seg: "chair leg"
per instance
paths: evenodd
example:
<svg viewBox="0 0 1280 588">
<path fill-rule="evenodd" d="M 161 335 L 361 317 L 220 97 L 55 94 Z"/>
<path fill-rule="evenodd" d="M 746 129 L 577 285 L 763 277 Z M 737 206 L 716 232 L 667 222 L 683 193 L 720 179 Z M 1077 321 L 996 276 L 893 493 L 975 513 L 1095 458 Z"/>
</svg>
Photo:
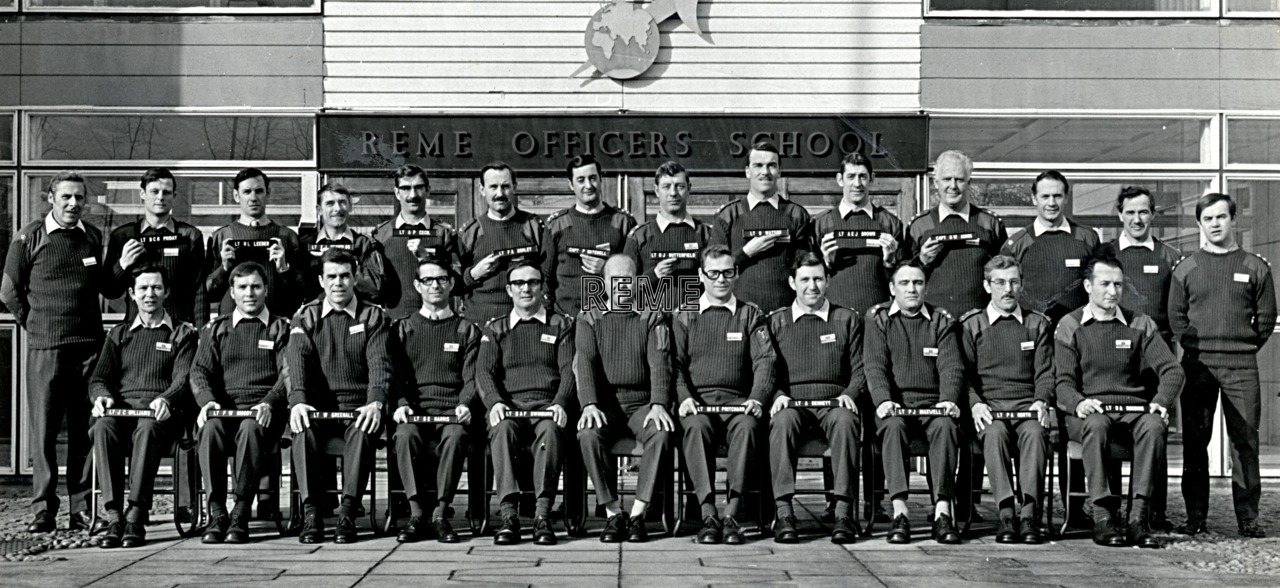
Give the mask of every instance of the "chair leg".
<svg viewBox="0 0 1280 588">
<path fill-rule="evenodd" d="M 1064 536 L 1067 532 L 1070 519 L 1070 501 L 1071 495 L 1069 485 L 1069 481 L 1072 476 L 1072 460 L 1063 453 L 1066 468 L 1060 480 L 1069 487 L 1062 489 L 1062 501 L 1064 508 L 1064 517 L 1063 522 L 1059 531 L 1059 536 Z"/>
</svg>

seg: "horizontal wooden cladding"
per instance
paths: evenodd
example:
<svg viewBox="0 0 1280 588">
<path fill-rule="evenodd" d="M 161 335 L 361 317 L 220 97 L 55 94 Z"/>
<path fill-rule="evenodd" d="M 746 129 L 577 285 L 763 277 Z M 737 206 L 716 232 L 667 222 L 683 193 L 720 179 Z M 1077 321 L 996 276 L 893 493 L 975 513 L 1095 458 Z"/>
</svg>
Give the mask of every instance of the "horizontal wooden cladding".
<svg viewBox="0 0 1280 588">
<path fill-rule="evenodd" d="M 391 48 L 402 51 L 412 51 L 416 48 L 434 47 L 449 48 L 488 48 L 503 47 L 514 53 L 526 48 L 573 48 L 581 54 L 585 31 L 567 32 L 530 32 L 512 33 L 505 31 L 471 32 L 439 32 L 435 33 L 370 31 L 364 32 L 328 31 L 325 36 L 325 47 L 346 47 Z M 762 56 L 771 57 L 772 52 L 784 48 L 866 49 L 873 48 L 900 49 L 920 47 L 918 33 L 865 33 L 835 32 L 822 34 L 801 32 L 797 33 L 756 32 L 715 34 L 711 43 L 690 32 L 678 31 L 662 36 L 662 48 L 713 49 L 740 48 L 754 49 L 757 62 Z"/>
<path fill-rule="evenodd" d="M 833 80 L 894 79 L 919 81 L 918 69 L 895 63 L 847 63 L 841 64 L 819 63 L 772 63 L 757 65 L 746 72 L 737 64 L 667 62 L 659 64 L 662 79 L 781 79 L 800 78 Z M 337 78 L 369 77 L 385 79 L 408 78 L 427 80 L 475 80 L 522 78 L 530 79 L 549 78 L 565 78 L 578 66 L 574 61 L 559 62 L 510 63 L 506 62 L 486 63 L 385 63 L 381 62 L 369 63 L 331 62 L 326 67 L 326 75 Z"/>
<path fill-rule="evenodd" d="M 49 76 L 23 75 L 22 80 L 22 103 L 29 106 L 56 105 L 166 107 L 213 107 L 228 106 L 283 107 L 318 106 L 322 100 L 322 84 L 319 76 L 249 78 L 241 76 L 194 76 L 121 78 L 114 76 Z"/>
<path fill-rule="evenodd" d="M 263 69 L 265 63 L 270 65 L 270 76 L 319 76 L 322 71 L 322 51 L 320 46 L 226 46 L 184 45 L 176 47 L 131 45 L 112 47 L 106 59 L 101 46 L 72 45 L 68 46 L 39 45 L 23 47 L 23 72 L 34 75 L 149 76 L 154 76 L 159 72 L 185 76 L 237 76 Z"/>
<path fill-rule="evenodd" d="M 587 16 L 578 16 L 573 18 L 555 17 L 514 17 L 509 19 L 462 17 L 414 17 L 380 15 L 364 17 L 325 17 L 325 28 L 328 33 L 353 31 L 390 32 L 402 31 L 423 34 L 457 31 L 494 31 L 496 21 L 506 20 L 500 29 L 503 33 L 518 32 L 563 32 L 583 35 L 589 23 Z M 918 33 L 919 22 L 908 19 L 874 19 L 822 17 L 806 17 L 800 18 L 738 18 L 716 19 L 702 23 L 703 29 L 714 42 L 718 33 L 752 33 L 775 34 L 798 33 Z"/>
<path fill-rule="evenodd" d="M 325 60 L 328 67 L 346 63 L 360 64 L 375 63 L 403 64 L 406 68 L 419 64 L 494 63 L 520 67 L 520 64 L 543 63 L 582 64 L 586 59 L 582 47 L 549 47 L 531 51 L 505 47 L 337 47 L 330 45 L 325 47 Z M 864 49 L 798 48 L 771 49 L 766 52 L 748 48 L 680 48 L 681 55 L 692 54 L 700 58 L 691 60 L 699 64 L 743 64 L 757 62 L 765 54 L 771 64 L 823 64 L 827 63 L 906 64 L 918 68 L 920 61 L 919 49 Z M 660 49 L 657 58 L 661 62 L 671 63 L 674 49 L 665 47 Z"/>
<path fill-rule="evenodd" d="M 916 112 L 919 108 L 919 94 L 869 94 L 849 95 L 837 94 L 805 96 L 799 100 L 796 94 L 727 94 L 713 93 L 691 94 L 624 94 L 620 92 L 606 93 L 530 94 L 446 93 L 408 93 L 404 94 L 343 92 L 330 89 L 325 95 L 326 106 L 332 108 L 371 109 L 400 109 L 411 108 L 435 111 L 532 111 L 543 112 L 566 111 L 613 111 L 624 108 L 637 111 L 802 113 L 823 112 Z"/>
<path fill-rule="evenodd" d="M 22 25 L 22 42 L 26 45 L 61 45 L 71 43 L 82 45 L 174 45 L 178 46 L 205 45 L 219 46 L 234 45 L 262 46 L 283 45 L 320 46 L 323 41 L 323 27 L 318 17 L 275 17 L 268 19 L 243 19 L 217 18 L 177 21 L 167 21 L 103 19 L 26 21 Z"/>
<path fill-rule="evenodd" d="M 331 2 L 325 5 L 325 14 L 332 17 L 382 15 L 444 17 L 540 17 L 556 16 L 579 19 L 593 14 L 600 9 L 601 3 L 596 0 L 581 2 L 513 2 L 506 0 L 489 2 L 459 1 L 437 2 L 414 0 L 393 1 Z M 801 9 L 805 17 L 830 18 L 918 18 L 921 13 L 918 2 L 865 2 L 823 0 L 819 2 L 806 2 Z M 740 0 L 700 2 L 698 8 L 699 19 L 774 18 L 793 18 L 795 13 L 784 7 L 795 2 L 752 2 Z"/>
<path fill-rule="evenodd" d="M 919 80 L 869 80 L 789 79 L 769 80 L 729 78 L 717 80 L 712 84 L 700 79 L 664 79 L 649 85 L 628 84 L 625 89 L 627 95 L 652 93 L 669 94 L 690 94 L 707 93 L 713 85 L 716 93 L 731 94 L 765 93 L 834 94 L 916 94 L 919 90 Z M 606 80 L 591 82 L 584 79 L 562 78 L 530 79 L 526 78 L 492 79 L 469 78 L 435 79 L 362 77 L 358 78 L 326 79 L 326 90 L 340 91 L 343 87 L 357 87 L 366 92 L 389 93 L 415 93 L 434 92 L 443 90 L 500 94 L 561 93 L 612 93 L 620 91 L 617 84 Z"/>
</svg>

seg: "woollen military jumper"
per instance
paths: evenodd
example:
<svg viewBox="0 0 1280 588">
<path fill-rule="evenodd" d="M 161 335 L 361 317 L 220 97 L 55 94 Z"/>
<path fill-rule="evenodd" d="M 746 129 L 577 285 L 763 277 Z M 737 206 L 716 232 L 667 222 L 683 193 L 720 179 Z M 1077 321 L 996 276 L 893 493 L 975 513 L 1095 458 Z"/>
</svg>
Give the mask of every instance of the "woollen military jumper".
<svg viewBox="0 0 1280 588">
<path fill-rule="evenodd" d="M 219 301 L 219 314 L 229 314 L 236 307 L 230 296 L 229 272 L 235 265 L 247 261 L 259 262 L 267 271 L 267 306 L 271 313 L 278 316 L 292 316 L 303 302 L 302 277 L 307 265 L 307 257 L 301 246 L 299 236 L 291 229 L 269 220 L 260 226 L 251 227 L 235 221 L 220 228 L 211 235 L 207 249 L 208 261 L 208 274 L 205 280 L 206 299 L 210 301 Z M 261 245 L 273 239 L 279 239 L 284 251 L 289 270 L 285 272 L 278 272 L 275 263 L 268 260 L 268 247 Z M 226 241 L 233 241 L 236 246 L 236 257 L 231 268 L 224 268 L 220 252 Z"/>
<path fill-rule="evenodd" d="M 257 318 L 243 317 L 233 325 L 233 315 L 227 314 L 216 318 L 200 330 L 198 350 L 191 371 L 191 387 L 197 404 L 202 407 L 210 402 L 217 402 L 224 409 L 247 409 L 262 402 L 282 409 L 287 400 L 287 354 L 289 334 L 289 322 L 282 317 L 269 316 L 270 325 Z"/>
<path fill-rule="evenodd" d="M 27 333 L 28 349 L 53 349 L 82 343 L 99 344 L 103 339 L 102 319 L 98 300 L 99 290 L 107 281 L 102 262 L 102 233 L 96 226 L 83 221 L 75 228 L 58 228 L 49 232 L 46 226 L 47 216 L 25 226 L 18 232 L 7 253 L 3 279 L 0 283 L 0 299 Z"/>
<path fill-rule="evenodd" d="M 738 299 L 734 310 L 721 306 L 714 306 L 700 312 L 695 309 L 674 314 L 672 331 L 675 351 L 676 389 L 679 403 L 690 398 L 704 404 L 703 395 L 716 391 L 766 403 L 774 393 L 776 351 L 768 329 L 767 318 L 757 305 Z"/>
<path fill-rule="evenodd" d="M 419 262 L 429 259 L 439 262 L 453 277 L 455 291 L 462 287 L 463 281 L 459 273 L 457 236 L 452 226 L 432 218 L 424 219 L 423 223 L 405 224 L 401 216 L 379 224 L 374 230 L 371 237 L 380 244 L 386 262 L 384 268 L 385 275 L 379 299 L 393 320 L 399 320 L 415 314 L 420 307 L 420 296 L 414 287 Z"/>
<path fill-rule="evenodd" d="M 1152 249 L 1137 245 L 1122 247 L 1120 238 L 1101 245 L 1096 255 L 1116 258 L 1124 265 L 1125 289 L 1120 301 L 1121 307 L 1150 316 L 1156 323 L 1167 344 L 1174 340 L 1168 317 L 1168 300 L 1172 278 L 1173 267 L 1178 263 L 1182 256 L 1176 249 L 1157 239 L 1150 237 Z"/>
<path fill-rule="evenodd" d="M 545 314 L 545 322 L 532 318 L 518 320 L 513 326 L 510 315 L 495 318 L 486 325 L 482 334 L 476 372 L 476 384 L 482 400 L 488 410 L 501 401 L 512 409 L 541 409 L 554 404 L 570 410 L 575 387 L 573 368 L 575 322 L 569 317 L 542 309 Z"/>
<path fill-rule="evenodd" d="M 1224 253 L 1214 253 L 1201 249 L 1191 254 L 1176 265 L 1173 271 L 1169 297 L 1169 319 L 1172 330 L 1181 343 L 1188 359 L 1197 359 L 1208 367 L 1255 367 L 1256 353 L 1263 347 L 1274 330 L 1277 313 L 1276 295 L 1270 266 L 1266 260 L 1255 254 L 1239 249 Z"/>
<path fill-rule="evenodd" d="M 775 195 L 778 204 L 776 208 L 766 200 L 751 206 L 749 197 L 740 198 L 722 207 L 715 216 L 715 243 L 729 246 L 740 274 L 735 286 L 734 295 L 740 300 L 752 303 L 767 312 L 792 304 L 794 294 L 787 282 L 790 266 L 798 253 L 814 250 L 812 219 L 804 207 Z M 772 231 L 785 231 L 785 240 L 776 241 L 774 245 L 754 256 L 744 254 L 744 246 L 755 237 Z"/>
<path fill-rule="evenodd" d="M 385 264 L 380 243 L 365 235 L 348 229 L 347 233 L 336 238 L 330 238 L 323 233 L 325 229 L 321 228 L 318 232 L 304 236 L 299 240 L 306 255 L 306 267 L 301 278 L 302 282 L 303 301 L 312 301 L 324 294 L 320 282 L 323 272 L 322 254 L 332 247 L 346 249 L 356 257 L 358 264 L 355 280 L 355 293 L 363 299 L 377 304 L 380 300 L 385 272 Z"/>
<path fill-rule="evenodd" d="M 1076 406 L 1085 399 L 1096 399 L 1105 404 L 1144 405 L 1153 402 L 1169 409 L 1182 391 L 1185 377 L 1181 366 L 1161 337 L 1154 322 L 1150 317 L 1118 307 L 1115 319 L 1103 320 L 1093 318 L 1089 305 L 1069 313 L 1060 320 L 1056 329 L 1054 356 L 1058 407 L 1069 414 L 1075 414 Z M 1144 369 L 1152 369 L 1160 379 L 1154 395 L 1149 389 L 1143 376 Z"/>
<path fill-rule="evenodd" d="M 113 327 L 107 337 L 89 384 L 90 398 L 108 397 L 136 409 L 146 409 L 155 398 L 164 398 L 172 409 L 177 409 L 181 401 L 189 394 L 188 377 L 197 346 L 198 333 L 189 323 L 179 322 L 175 325 L 171 321 L 154 328 L 125 323 Z"/>
<path fill-rule="evenodd" d="M 518 261 L 539 265 L 543 224 L 539 216 L 517 209 L 510 217 L 497 221 L 485 213 L 470 221 L 458 234 L 459 261 L 462 272 L 462 286 L 455 292 L 465 295 L 466 318 L 481 325 L 498 316 L 505 316 L 513 308 L 506 290 L 506 269 Z M 487 256 L 496 252 L 503 252 L 492 273 L 478 278 L 471 275 L 471 269 Z"/>
<path fill-rule="evenodd" d="M 863 366 L 863 326 L 861 317 L 850 309 L 829 303 L 825 319 L 812 312 L 795 318 L 792 307 L 780 308 L 769 315 L 769 330 L 772 335 L 777 349 L 775 367 L 777 392 L 797 400 L 829 400 L 841 395 L 856 400 L 866 391 L 866 381 Z"/>
<path fill-rule="evenodd" d="M 835 233 L 839 248 L 829 269 L 831 273 L 827 295 L 831 302 L 859 313 L 859 322 L 862 313 L 879 303 L 889 300 L 889 269 L 907 253 L 902 220 L 881 207 L 872 205 L 870 216 L 862 210 L 851 210 L 843 215 L 838 205 L 815 217 L 815 242 L 820 245 L 815 249 L 821 253 L 820 244 L 826 235 Z M 886 261 L 881 248 L 872 233 L 889 234 L 898 242 L 900 248 Z"/>
<path fill-rule="evenodd" d="M 946 310 L 925 304 L 915 316 L 909 316 L 890 303 L 881 303 L 867 312 L 864 340 L 864 368 L 869 392 L 876 407 L 890 400 L 908 408 L 930 407 L 942 401 L 960 403 L 963 386 L 963 364 L 955 321 Z"/>
<path fill-rule="evenodd" d="M 598 404 L 611 408 L 630 408 L 645 404 L 653 404 L 668 407 L 672 396 L 672 352 L 670 328 L 665 314 L 658 311 L 631 312 L 627 311 L 603 311 L 599 309 L 581 312 L 576 322 L 575 347 L 575 370 L 580 406 Z"/>
<path fill-rule="evenodd" d="M 325 301 L 312 301 L 300 308 L 292 320 L 287 354 L 289 374 L 288 405 L 307 404 L 319 410 L 352 410 L 377 401 L 387 406 L 394 369 L 389 354 L 390 321 L 380 307 L 354 299 L 354 318 L 345 309 L 333 309 L 325 315 Z"/>
<path fill-rule="evenodd" d="M 630 214 L 605 203 L 599 212 L 586 213 L 574 207 L 557 212 L 546 220 L 542 242 L 542 270 L 547 284 L 545 290 L 554 303 L 556 312 L 574 317 L 582 307 L 583 278 L 582 257 L 588 254 L 602 260 L 615 253 L 623 252 L 627 236 L 637 224 Z"/>
<path fill-rule="evenodd" d="M 1034 222 L 1004 244 L 1000 253 L 1013 257 L 1022 267 L 1023 287 L 1021 304 L 1055 319 L 1085 304 L 1088 300 L 1083 284 L 1083 268 L 1098 246 L 1099 241 L 1096 233 L 1090 228 L 1064 220 L 1069 231 L 1049 230 L 1036 235 Z"/>
<path fill-rule="evenodd" d="M 475 373 L 481 335 L 481 328 L 456 313 L 442 319 L 428 318 L 420 312 L 416 312 L 406 318 L 396 321 L 393 330 L 396 344 L 393 349 L 397 372 L 395 393 L 397 405 L 418 409 L 451 409 L 461 405 L 471 405 L 476 398 Z"/>
<path fill-rule="evenodd" d="M 660 287 L 655 269 L 658 264 L 669 258 L 677 259 L 670 276 L 667 294 L 661 298 L 664 310 L 673 312 L 686 301 L 691 305 L 702 293 L 702 287 L 699 277 L 699 255 L 713 240 L 713 226 L 690 217 L 689 223 L 673 222 L 664 226 L 658 219 L 640 225 L 631 231 L 624 246 L 624 253 L 632 257 L 637 265 L 637 272 L 655 293 Z M 643 290 L 637 288 L 637 297 L 642 296 Z M 644 288 L 644 281 L 639 288 Z"/>
<path fill-rule="evenodd" d="M 120 298 L 125 310 L 125 322 L 130 322 L 138 315 L 137 306 L 125 295 L 132 284 L 131 270 L 149 264 L 155 264 L 165 268 L 170 276 L 167 296 L 164 306 L 166 312 L 176 320 L 190 322 L 199 327 L 208 322 L 209 312 L 204 293 L 205 243 L 203 234 L 195 226 L 173 219 L 159 227 L 151 227 L 143 217 L 135 222 L 123 225 L 113 230 L 108 240 L 105 264 L 111 275 L 103 289 L 103 297 L 110 299 Z M 120 263 L 125 243 L 138 239 L 145 249 L 130 268 L 121 268 Z"/>
<path fill-rule="evenodd" d="M 1049 316 L 1021 307 L 1021 322 L 1012 314 L 1005 314 L 995 311 L 996 317 L 993 323 L 990 307 L 982 309 L 974 309 L 960 320 L 961 349 L 965 363 L 969 406 L 981 403 L 989 404 L 993 401 L 1041 401 L 1047 407 L 1053 405 L 1055 378 L 1053 359 L 1054 341 Z"/>
<path fill-rule="evenodd" d="M 968 220 L 963 219 L 958 213 L 949 213 L 945 219 L 939 218 L 940 210 L 937 206 L 912 220 L 907 230 L 907 243 L 911 255 L 921 261 L 929 271 L 929 281 L 931 285 L 926 294 L 926 302 L 946 310 L 954 316 L 960 316 L 972 309 L 983 307 L 990 299 L 982 287 L 983 265 L 996 255 L 1008 236 L 1002 220 L 985 209 L 969 204 Z M 945 240 L 942 249 L 931 263 L 924 263 L 920 255 L 925 244 L 935 237 Z"/>
</svg>

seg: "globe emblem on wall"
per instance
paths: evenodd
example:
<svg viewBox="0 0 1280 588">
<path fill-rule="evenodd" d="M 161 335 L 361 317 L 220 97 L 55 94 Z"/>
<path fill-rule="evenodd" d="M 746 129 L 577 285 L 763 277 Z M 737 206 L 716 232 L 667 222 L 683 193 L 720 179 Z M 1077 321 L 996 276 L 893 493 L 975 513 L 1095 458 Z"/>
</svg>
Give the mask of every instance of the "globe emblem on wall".
<svg viewBox="0 0 1280 588">
<path fill-rule="evenodd" d="M 660 49 L 659 24 L 678 13 L 683 23 L 698 34 L 703 34 L 697 22 L 697 0 L 656 0 L 643 9 L 639 2 L 629 0 L 616 0 L 604 4 L 590 19 L 585 30 L 584 44 L 589 64 L 603 74 L 617 80 L 631 79 L 641 75 L 653 65 Z"/>
</svg>

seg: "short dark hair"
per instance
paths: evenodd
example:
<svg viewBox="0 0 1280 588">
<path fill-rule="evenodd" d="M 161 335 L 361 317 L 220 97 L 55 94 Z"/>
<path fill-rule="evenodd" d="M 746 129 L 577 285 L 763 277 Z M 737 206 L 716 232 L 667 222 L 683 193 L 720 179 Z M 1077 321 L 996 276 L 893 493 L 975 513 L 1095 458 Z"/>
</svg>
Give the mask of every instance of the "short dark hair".
<svg viewBox="0 0 1280 588">
<path fill-rule="evenodd" d="M 525 261 L 520 261 L 512 264 L 505 273 L 505 277 L 506 281 L 510 281 L 512 275 L 515 271 L 526 268 L 531 268 L 537 271 L 540 279 L 544 279 L 545 277 L 540 266 L 536 264 Z"/>
<path fill-rule="evenodd" d="M 580 154 L 571 158 L 566 165 L 566 175 L 572 182 L 573 176 L 573 170 L 577 168 L 593 165 L 596 167 L 597 174 L 603 175 L 604 171 L 599 162 L 591 154 Z"/>
<path fill-rule="evenodd" d="M 168 290 L 170 283 L 170 275 L 167 269 L 161 265 L 153 263 L 146 263 L 134 269 L 130 272 L 131 280 L 131 287 L 135 286 L 139 276 L 146 274 L 157 274 L 161 276 L 162 283 Z"/>
<path fill-rule="evenodd" d="M 781 159 L 781 155 L 777 147 L 772 143 L 768 141 L 761 141 L 754 144 L 750 150 L 751 151 L 756 151 L 769 152 L 779 156 Z"/>
<path fill-rule="evenodd" d="M 919 261 L 913 258 L 901 260 L 895 265 L 890 273 L 890 280 L 896 277 L 896 274 L 903 269 L 912 268 L 920 270 L 925 277 L 927 282 L 929 272 L 927 268 Z"/>
<path fill-rule="evenodd" d="M 1133 185 L 1129 185 L 1121 188 L 1116 203 L 1117 212 L 1123 210 L 1124 205 L 1127 200 L 1143 196 L 1146 196 L 1151 204 L 1152 212 L 1154 212 L 1154 199 L 1146 188 Z"/>
<path fill-rule="evenodd" d="M 233 191 L 238 190 L 239 184 L 249 179 L 260 177 L 263 181 L 264 187 L 268 192 L 270 189 L 270 181 L 267 175 L 262 171 L 256 168 L 242 168 L 234 177 L 232 183 Z"/>
<path fill-rule="evenodd" d="M 142 175 L 140 181 L 140 188 L 145 190 L 150 183 L 163 180 L 168 180 L 172 182 L 176 185 L 176 179 L 172 173 L 166 168 L 148 168 Z"/>
<path fill-rule="evenodd" d="M 49 180 L 48 191 L 50 195 L 54 194 L 56 187 L 59 183 L 66 182 L 78 183 L 87 186 L 87 182 L 78 172 L 68 170 L 61 171 L 56 174 Z"/>
<path fill-rule="evenodd" d="M 1096 266 L 1103 265 L 1124 271 L 1123 265 L 1119 259 L 1111 255 L 1105 255 L 1095 256 L 1089 259 L 1086 263 L 1083 272 L 1083 276 L 1086 281 L 1091 281 L 1094 275 Z"/>
<path fill-rule="evenodd" d="M 427 257 L 419 261 L 415 269 L 415 273 L 414 277 L 416 278 L 421 268 L 425 266 L 430 265 L 438 267 L 446 273 L 451 279 L 453 276 L 453 272 L 447 265 L 435 258 L 431 257 Z"/>
<path fill-rule="evenodd" d="M 1014 258 L 1008 255 L 997 255 L 989 260 L 983 267 L 983 274 L 984 280 L 989 280 L 992 273 L 998 271 L 1009 269 L 1018 269 L 1020 277 L 1022 273 L 1022 268 L 1019 262 Z"/>
<path fill-rule="evenodd" d="M 700 268 L 705 268 L 707 261 L 710 259 L 725 257 L 733 258 L 732 250 L 728 246 L 721 244 L 714 244 L 706 247 L 700 254 L 699 265 Z"/>
<path fill-rule="evenodd" d="M 326 183 L 317 190 L 317 205 L 320 205 L 319 197 L 325 193 L 333 193 L 342 195 L 346 197 L 349 202 L 352 198 L 352 194 L 350 190 L 343 185 L 338 183 Z"/>
<path fill-rule="evenodd" d="M 256 262 L 251 261 L 247 261 L 238 264 L 231 270 L 228 280 L 228 284 L 234 284 L 234 281 L 238 278 L 246 277 L 253 274 L 257 274 L 263 282 L 265 286 L 268 282 L 267 272 L 264 266 Z"/>
<path fill-rule="evenodd" d="M 1055 170 L 1047 170 L 1036 176 L 1031 185 L 1031 191 L 1033 195 L 1037 194 L 1037 189 L 1038 183 L 1044 180 L 1050 180 L 1059 182 L 1063 184 L 1064 193 L 1070 193 L 1070 183 L 1063 174 Z"/>
<path fill-rule="evenodd" d="M 822 267 L 825 276 L 830 272 L 822 258 L 812 252 L 804 251 L 797 255 L 790 265 L 790 276 L 795 277 L 800 269 L 806 267 Z"/>
<path fill-rule="evenodd" d="M 347 265 L 353 274 L 357 272 L 359 268 L 359 262 L 353 253 L 346 249 L 338 247 L 330 247 L 320 256 L 321 267 L 322 273 L 324 264 L 330 263 Z"/>
<path fill-rule="evenodd" d="M 654 184 L 657 185 L 662 177 L 674 177 L 680 174 L 685 174 L 688 178 L 688 172 L 686 168 L 678 162 L 672 161 L 667 161 L 657 168 L 654 175 Z"/>
<path fill-rule="evenodd" d="M 485 174 L 489 171 L 507 171 L 510 175 L 512 180 L 513 186 L 517 184 L 516 172 L 510 165 L 502 161 L 493 161 L 483 166 L 480 170 L 479 175 L 482 186 L 483 184 Z"/>
<path fill-rule="evenodd" d="M 874 168 L 870 159 L 866 156 L 859 152 L 853 152 L 843 156 L 840 168 L 838 172 L 842 176 L 845 172 L 845 168 L 849 166 L 858 166 L 865 167 L 870 174 L 874 175 Z"/>
<path fill-rule="evenodd" d="M 1229 195 L 1222 193 L 1209 193 L 1200 197 L 1197 201 L 1195 212 L 1197 223 L 1203 211 L 1203 210 L 1220 202 L 1224 201 L 1228 203 L 1228 210 L 1231 217 L 1235 218 L 1237 211 L 1237 206 L 1233 199 Z"/>
<path fill-rule="evenodd" d="M 416 165 L 408 164 L 398 167 L 392 174 L 393 186 L 399 188 L 399 179 L 415 177 L 422 177 L 429 189 L 430 181 L 428 174 L 424 169 Z"/>
</svg>

